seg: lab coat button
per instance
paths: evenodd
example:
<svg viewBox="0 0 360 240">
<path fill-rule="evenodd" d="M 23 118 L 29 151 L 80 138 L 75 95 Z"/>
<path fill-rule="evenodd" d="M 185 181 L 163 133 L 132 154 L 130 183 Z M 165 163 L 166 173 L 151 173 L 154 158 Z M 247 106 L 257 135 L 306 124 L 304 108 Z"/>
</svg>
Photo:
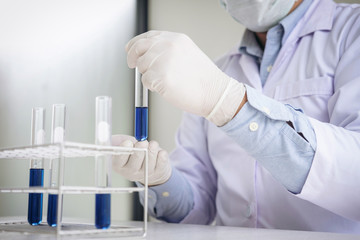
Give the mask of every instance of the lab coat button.
<svg viewBox="0 0 360 240">
<path fill-rule="evenodd" d="M 258 127 L 258 124 L 255 122 L 251 122 L 249 126 L 250 131 L 257 131 Z"/>
<path fill-rule="evenodd" d="M 169 197 L 170 195 L 170 193 L 168 192 L 163 192 L 162 195 L 164 197 Z"/>
<path fill-rule="evenodd" d="M 269 65 L 267 68 L 267 72 L 270 72 L 272 69 L 272 65 Z"/>
</svg>

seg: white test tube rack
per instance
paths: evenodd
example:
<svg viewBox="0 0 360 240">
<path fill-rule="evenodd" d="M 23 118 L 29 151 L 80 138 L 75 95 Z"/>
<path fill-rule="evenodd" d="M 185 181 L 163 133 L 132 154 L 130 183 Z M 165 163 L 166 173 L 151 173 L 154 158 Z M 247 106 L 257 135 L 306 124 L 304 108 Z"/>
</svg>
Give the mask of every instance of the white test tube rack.
<svg viewBox="0 0 360 240">
<path fill-rule="evenodd" d="M 4 159 L 18 159 L 27 161 L 30 159 L 59 159 L 58 186 L 54 188 L 48 187 L 25 187 L 21 188 L 11 187 L 0 187 L 0 194 L 5 193 L 35 193 L 58 194 L 57 221 L 57 227 L 43 226 L 32 226 L 26 221 L 21 221 L 17 219 L 11 218 L 0 219 L 0 232 L 18 232 L 26 234 L 50 234 L 59 236 L 80 235 L 82 236 L 111 234 L 117 237 L 128 236 L 140 236 L 145 237 L 147 232 L 148 186 L 148 149 L 130 148 L 69 142 L 62 142 L 64 143 L 37 145 L 4 149 L 0 149 L 0 161 Z M 110 228 L 106 229 L 96 229 L 94 225 L 89 223 L 79 224 L 68 223 L 62 220 L 62 207 L 63 195 L 68 194 L 97 194 L 101 193 L 118 194 L 139 192 L 144 191 L 144 209 L 143 222 L 134 226 L 130 223 L 125 226 L 112 221 Z M 65 171 L 64 166 L 65 158 L 94 157 L 100 155 L 115 155 L 132 154 L 135 152 L 144 152 L 145 156 L 144 179 L 144 187 L 103 187 L 67 186 L 63 185 Z"/>
</svg>

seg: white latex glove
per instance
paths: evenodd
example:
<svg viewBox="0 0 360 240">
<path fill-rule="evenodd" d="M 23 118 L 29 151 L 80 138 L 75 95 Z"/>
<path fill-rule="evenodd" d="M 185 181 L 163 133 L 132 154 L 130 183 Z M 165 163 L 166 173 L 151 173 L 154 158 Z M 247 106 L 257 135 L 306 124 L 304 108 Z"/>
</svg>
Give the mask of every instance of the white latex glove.
<svg viewBox="0 0 360 240">
<path fill-rule="evenodd" d="M 168 155 L 166 151 L 161 149 L 156 141 L 144 141 L 138 142 L 134 137 L 126 135 L 113 135 L 112 138 L 112 145 L 115 146 L 129 147 L 142 148 L 148 148 L 148 184 L 153 186 L 154 185 L 158 185 L 166 182 L 170 178 L 171 172 L 171 166 L 169 160 Z M 113 169 L 120 174 L 126 178 L 131 181 L 136 181 L 140 182 L 144 185 L 144 180 L 145 154 L 142 152 L 135 152 L 130 155 L 120 155 L 113 158 Z"/>
<path fill-rule="evenodd" d="M 205 117 L 214 123 L 219 126 L 223 125 L 233 118 L 241 103 L 245 93 L 245 89 L 244 85 L 231 78 L 221 71 L 194 43 L 189 37 L 183 34 L 159 31 L 149 31 L 130 40 L 126 46 L 128 66 L 132 68 L 138 67 L 138 69 L 142 74 L 142 82 L 149 90 L 157 92 L 169 102 L 183 110 Z"/>
</svg>

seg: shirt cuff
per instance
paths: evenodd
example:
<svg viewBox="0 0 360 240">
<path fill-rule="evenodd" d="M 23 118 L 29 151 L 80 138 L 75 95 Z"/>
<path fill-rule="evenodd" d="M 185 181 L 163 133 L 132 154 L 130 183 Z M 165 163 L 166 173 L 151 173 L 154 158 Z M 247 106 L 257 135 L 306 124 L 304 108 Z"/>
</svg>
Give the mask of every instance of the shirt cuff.
<svg viewBox="0 0 360 240">
<path fill-rule="evenodd" d="M 173 168 L 172 173 L 168 181 L 163 184 L 157 186 L 149 187 L 148 196 L 148 209 L 150 214 L 158 219 L 173 223 L 179 223 L 190 212 L 192 208 L 194 203 L 194 199 L 192 190 L 189 184 L 179 171 Z M 144 202 L 144 192 L 139 192 L 141 204 L 145 203 Z M 137 182 L 138 187 L 143 185 Z"/>
<path fill-rule="evenodd" d="M 250 155 L 255 155 L 262 150 L 260 146 L 264 145 L 278 134 L 280 129 L 286 124 L 286 121 L 292 121 L 292 117 L 289 113 L 287 108 L 283 104 L 265 96 L 256 90 L 246 85 L 248 101 L 243 106 L 237 115 L 229 122 L 221 128 L 224 131 L 242 146 Z"/>
<path fill-rule="evenodd" d="M 310 169 L 315 152 L 316 146 L 316 139 L 314 131 L 306 116 L 299 110 L 274 100 L 264 95 L 251 87 L 246 86 L 248 101 L 234 118 L 227 124 L 220 128 L 224 131 L 231 137 L 244 149 L 251 155 L 281 183 L 291 192 L 296 193 L 300 192 L 305 182 Z M 287 124 L 291 121 L 291 125 Z"/>
</svg>

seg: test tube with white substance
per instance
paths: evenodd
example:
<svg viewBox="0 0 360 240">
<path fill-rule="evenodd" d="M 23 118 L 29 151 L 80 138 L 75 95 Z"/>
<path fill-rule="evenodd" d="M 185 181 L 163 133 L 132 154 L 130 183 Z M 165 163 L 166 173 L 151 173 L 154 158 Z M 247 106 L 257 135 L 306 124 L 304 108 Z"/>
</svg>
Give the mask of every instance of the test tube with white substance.
<svg viewBox="0 0 360 240">
<path fill-rule="evenodd" d="M 65 126 L 66 106 L 63 104 L 54 104 L 52 111 L 52 126 L 51 139 L 51 143 L 63 143 L 65 136 Z M 48 204 L 47 221 L 49 226 L 55 227 L 57 224 L 57 216 L 58 194 L 49 194 L 48 199 Z M 59 159 L 50 159 L 50 188 L 58 187 L 58 177 L 59 163 Z"/>
<path fill-rule="evenodd" d="M 96 144 L 98 145 L 111 146 L 112 118 L 112 101 L 110 97 L 106 96 L 100 96 L 96 98 Z M 111 194 L 96 194 L 95 224 L 96 228 L 101 229 L 106 229 L 110 227 L 111 220 L 110 216 L 111 210 Z M 107 187 L 111 186 L 111 156 L 107 155 L 100 155 L 96 157 L 95 170 L 95 182 L 98 187 Z"/>
</svg>

